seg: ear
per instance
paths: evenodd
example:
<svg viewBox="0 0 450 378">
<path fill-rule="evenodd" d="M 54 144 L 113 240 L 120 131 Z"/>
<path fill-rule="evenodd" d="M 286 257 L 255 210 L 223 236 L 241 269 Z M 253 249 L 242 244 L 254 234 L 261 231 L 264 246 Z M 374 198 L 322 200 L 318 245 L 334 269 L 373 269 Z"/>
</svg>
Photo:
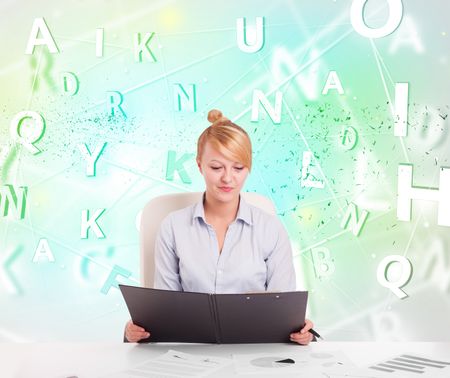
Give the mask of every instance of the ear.
<svg viewBox="0 0 450 378">
<path fill-rule="evenodd" d="M 203 175 L 201 164 L 202 163 L 198 160 L 196 160 L 198 168 L 199 168 L 199 172 Z"/>
</svg>

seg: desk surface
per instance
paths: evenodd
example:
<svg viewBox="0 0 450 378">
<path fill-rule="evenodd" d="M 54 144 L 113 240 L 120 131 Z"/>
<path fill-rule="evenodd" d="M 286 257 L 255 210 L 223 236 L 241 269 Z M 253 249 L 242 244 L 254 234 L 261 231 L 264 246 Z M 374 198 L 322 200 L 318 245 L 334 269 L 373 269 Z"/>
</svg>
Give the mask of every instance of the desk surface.
<svg viewBox="0 0 450 378">
<path fill-rule="evenodd" d="M 354 364 L 361 367 L 369 365 L 402 353 L 410 353 L 450 361 L 450 342 L 406 342 L 390 343 L 368 342 L 326 342 L 322 341 L 305 346 L 294 344 L 187 344 L 165 343 L 156 344 L 110 343 L 0 343 L 0 376 L 20 378 L 25 377 L 38 377 L 59 378 L 75 377 L 82 378 L 103 376 L 129 368 L 165 353 L 170 349 L 193 354 L 198 354 L 228 358 L 232 359 L 232 354 L 274 353 L 281 355 L 288 353 L 320 352 L 340 350 L 346 354 Z M 227 377 L 235 375 L 233 364 L 215 373 L 214 377 Z M 279 373 L 275 376 L 280 377 Z"/>
</svg>

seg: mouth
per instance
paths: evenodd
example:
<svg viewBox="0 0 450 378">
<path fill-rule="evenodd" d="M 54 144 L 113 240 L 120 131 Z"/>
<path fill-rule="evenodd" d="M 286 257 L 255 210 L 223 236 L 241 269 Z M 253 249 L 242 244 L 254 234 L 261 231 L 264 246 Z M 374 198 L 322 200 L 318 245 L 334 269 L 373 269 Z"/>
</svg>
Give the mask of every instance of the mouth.
<svg viewBox="0 0 450 378">
<path fill-rule="evenodd" d="M 233 189 L 232 187 L 228 187 L 224 186 L 225 187 L 219 187 L 220 190 L 225 192 L 229 192 Z"/>
</svg>

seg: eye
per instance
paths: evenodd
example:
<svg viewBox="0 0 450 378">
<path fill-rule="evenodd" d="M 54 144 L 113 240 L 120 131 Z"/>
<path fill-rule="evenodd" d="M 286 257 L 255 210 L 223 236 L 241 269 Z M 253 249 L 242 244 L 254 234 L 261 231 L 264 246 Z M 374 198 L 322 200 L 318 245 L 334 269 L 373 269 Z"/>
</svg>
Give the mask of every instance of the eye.
<svg viewBox="0 0 450 378">
<path fill-rule="evenodd" d="M 211 166 L 211 169 L 216 170 L 222 169 L 220 168 L 222 167 L 217 167 Z"/>
<path fill-rule="evenodd" d="M 235 167 L 233 168 L 239 171 L 240 171 L 245 168 L 243 167 Z"/>
</svg>

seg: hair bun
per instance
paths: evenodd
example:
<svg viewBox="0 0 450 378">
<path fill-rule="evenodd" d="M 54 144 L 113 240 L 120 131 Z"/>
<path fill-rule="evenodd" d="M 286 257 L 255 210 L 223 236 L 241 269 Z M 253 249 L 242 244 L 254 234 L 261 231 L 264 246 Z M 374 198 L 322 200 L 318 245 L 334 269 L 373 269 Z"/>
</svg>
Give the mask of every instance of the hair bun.
<svg viewBox="0 0 450 378">
<path fill-rule="evenodd" d="M 227 120 L 227 118 L 223 116 L 222 112 L 220 110 L 216 109 L 209 110 L 207 118 L 209 122 L 213 123 L 221 119 L 226 120 Z"/>
</svg>

